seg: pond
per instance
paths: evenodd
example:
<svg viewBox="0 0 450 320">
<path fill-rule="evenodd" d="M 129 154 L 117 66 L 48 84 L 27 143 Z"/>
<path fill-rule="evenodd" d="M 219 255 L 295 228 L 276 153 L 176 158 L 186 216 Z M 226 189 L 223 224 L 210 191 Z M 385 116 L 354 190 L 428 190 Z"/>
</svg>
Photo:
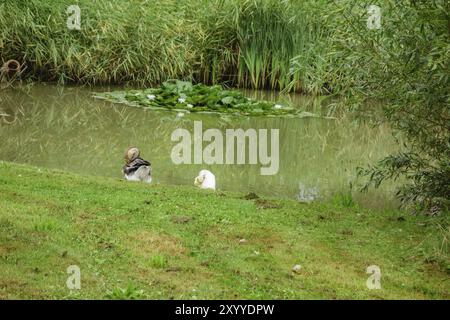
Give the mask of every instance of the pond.
<svg viewBox="0 0 450 320">
<path fill-rule="evenodd" d="M 205 114 L 188 114 L 182 117 L 175 112 L 151 111 L 112 103 L 92 98 L 93 92 L 114 90 L 115 88 L 64 87 L 53 85 L 35 85 L 0 91 L 0 160 L 9 161 L 65 170 L 77 173 L 122 178 L 121 170 L 124 151 L 128 146 L 137 146 L 141 149 L 142 157 L 151 161 L 153 169 L 153 183 L 162 184 L 192 185 L 196 175 L 203 168 L 211 170 L 216 176 L 218 189 L 245 192 L 254 192 L 259 195 L 297 199 L 302 190 L 307 193 L 312 190 L 322 199 L 330 199 L 337 193 L 349 190 L 350 183 L 355 183 L 356 167 L 372 163 L 398 148 L 387 126 L 374 127 L 359 123 L 346 117 L 337 120 L 312 118 L 223 117 Z M 225 129 L 279 129 L 279 171 L 273 175 L 260 175 L 261 164 L 211 164 L 174 164 L 171 157 L 172 150 L 177 143 L 170 139 L 175 129 L 184 128 L 193 133 L 194 121 L 201 121 L 203 130 L 215 128 L 225 133 Z M 364 195 L 353 190 L 354 198 L 363 205 L 386 208 L 396 205 L 393 199 L 394 185 L 390 184 Z M 315 104 L 313 100 L 296 94 L 282 99 L 289 99 L 296 106 Z M 253 91 L 244 91 L 249 96 L 271 100 L 281 99 L 277 94 Z"/>
</svg>

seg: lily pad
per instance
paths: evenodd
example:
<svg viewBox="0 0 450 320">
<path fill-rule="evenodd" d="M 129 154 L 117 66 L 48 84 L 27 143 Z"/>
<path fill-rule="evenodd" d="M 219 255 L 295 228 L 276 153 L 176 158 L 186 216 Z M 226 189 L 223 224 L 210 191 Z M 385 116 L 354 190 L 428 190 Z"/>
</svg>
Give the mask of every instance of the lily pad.
<svg viewBox="0 0 450 320">
<path fill-rule="evenodd" d="M 234 115 L 255 116 L 263 116 L 304 117 L 321 117 L 314 114 L 308 113 L 290 106 L 281 106 L 273 102 L 252 99 L 245 96 L 242 92 L 235 90 L 224 90 L 220 85 L 210 86 L 202 84 L 192 84 L 191 82 L 176 80 L 170 80 L 165 82 L 159 87 L 140 90 L 116 91 L 110 92 L 96 93 L 93 97 L 117 103 L 157 110 L 166 110 L 178 112 L 182 111 L 196 113 L 210 113 Z"/>
</svg>

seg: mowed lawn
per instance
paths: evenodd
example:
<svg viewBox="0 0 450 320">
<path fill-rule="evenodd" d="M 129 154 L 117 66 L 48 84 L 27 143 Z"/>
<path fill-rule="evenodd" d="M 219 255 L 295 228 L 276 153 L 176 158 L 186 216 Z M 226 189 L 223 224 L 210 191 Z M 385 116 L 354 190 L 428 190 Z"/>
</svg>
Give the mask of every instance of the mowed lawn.
<svg viewBox="0 0 450 320">
<path fill-rule="evenodd" d="M 327 203 L 302 204 L 295 201 L 250 197 L 239 193 L 201 190 L 190 186 L 147 185 L 127 182 L 116 179 L 84 176 L 4 162 L 0 162 L 0 299 L 105 299 L 114 298 L 167 299 L 450 299 L 450 265 L 448 252 L 449 216 L 437 217 L 414 216 L 398 211 L 371 211 L 336 199 Z M 381 289 L 368 290 L 366 283 L 369 276 L 365 270 L 373 264 L 381 269 Z M 67 289 L 67 267 L 77 265 L 81 273 L 81 290 Z M 292 270 L 294 265 L 302 266 L 297 273 Z"/>
</svg>

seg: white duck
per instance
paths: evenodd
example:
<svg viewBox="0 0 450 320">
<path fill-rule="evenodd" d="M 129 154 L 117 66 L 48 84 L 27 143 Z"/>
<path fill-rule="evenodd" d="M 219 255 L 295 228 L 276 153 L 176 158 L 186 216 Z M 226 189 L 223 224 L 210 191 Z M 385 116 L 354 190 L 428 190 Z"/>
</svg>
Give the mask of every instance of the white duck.
<svg viewBox="0 0 450 320">
<path fill-rule="evenodd" d="M 214 174 L 208 170 L 200 170 L 199 175 L 195 178 L 194 183 L 194 185 L 199 187 L 203 189 L 211 189 L 215 190 L 216 184 L 216 182 Z"/>
<path fill-rule="evenodd" d="M 125 163 L 126 163 L 123 167 L 122 171 L 124 174 L 126 180 L 131 181 L 142 181 L 147 183 L 151 183 L 152 179 L 151 172 L 151 163 L 139 157 L 140 153 L 139 149 L 135 147 L 131 147 L 126 150 L 125 157 Z"/>
</svg>

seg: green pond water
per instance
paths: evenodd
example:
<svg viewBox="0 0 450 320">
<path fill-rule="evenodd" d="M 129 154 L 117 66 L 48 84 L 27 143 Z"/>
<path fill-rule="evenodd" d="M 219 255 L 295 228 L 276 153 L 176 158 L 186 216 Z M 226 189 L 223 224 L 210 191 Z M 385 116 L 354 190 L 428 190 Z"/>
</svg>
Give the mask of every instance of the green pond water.
<svg viewBox="0 0 450 320">
<path fill-rule="evenodd" d="M 349 183 L 356 183 L 356 167 L 373 162 L 398 148 L 388 128 L 383 126 L 373 127 L 345 118 L 336 120 L 312 118 L 221 117 L 216 115 L 198 114 L 188 114 L 180 118 L 176 112 L 157 112 L 115 104 L 92 98 L 92 92 L 115 90 L 111 88 L 62 87 L 53 85 L 34 85 L 0 91 L 0 160 L 9 161 L 65 170 L 83 174 L 122 178 L 121 170 L 124 151 L 129 146 L 140 147 L 142 157 L 151 161 L 153 169 L 153 183 L 163 184 L 192 185 L 200 169 L 209 169 L 215 174 L 218 190 L 229 190 L 245 192 L 254 192 L 259 195 L 298 199 L 299 192 L 312 193 L 322 199 L 330 199 L 337 193 L 349 190 Z M 261 164 L 226 165 L 188 164 L 175 165 L 171 158 L 172 149 L 178 143 L 171 141 L 172 132 L 179 128 L 185 128 L 193 135 L 193 121 L 202 121 L 203 130 L 218 128 L 225 135 L 225 129 L 279 129 L 279 170 L 277 174 L 264 176 L 260 174 Z M 363 205 L 385 208 L 395 206 L 393 198 L 394 185 L 387 185 L 382 188 L 365 194 L 353 190 L 353 195 L 357 202 Z M 282 98 L 288 99 L 298 108 L 316 101 L 297 95 Z M 271 100 L 281 100 L 277 94 L 263 92 L 245 91 L 249 96 Z"/>
</svg>

